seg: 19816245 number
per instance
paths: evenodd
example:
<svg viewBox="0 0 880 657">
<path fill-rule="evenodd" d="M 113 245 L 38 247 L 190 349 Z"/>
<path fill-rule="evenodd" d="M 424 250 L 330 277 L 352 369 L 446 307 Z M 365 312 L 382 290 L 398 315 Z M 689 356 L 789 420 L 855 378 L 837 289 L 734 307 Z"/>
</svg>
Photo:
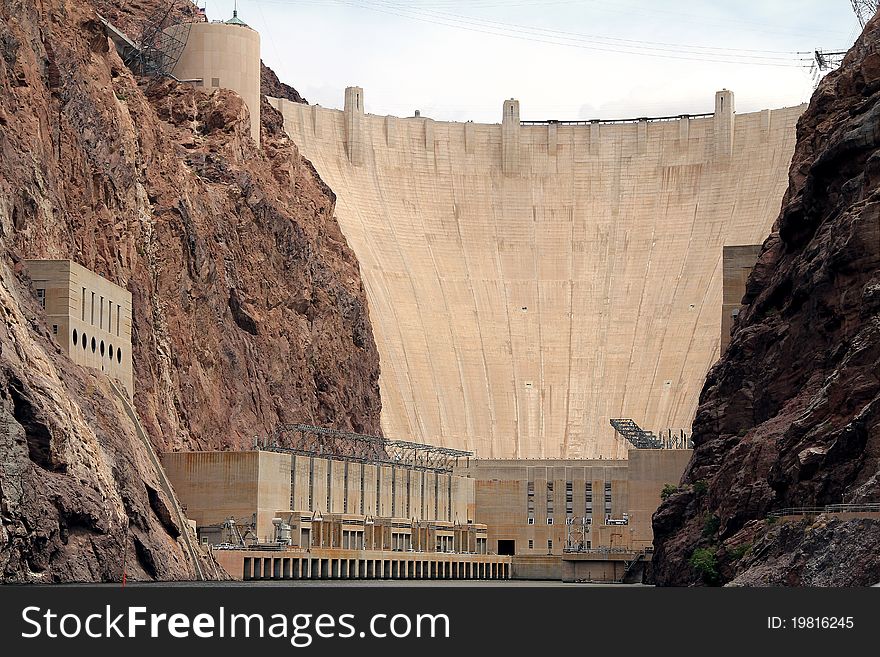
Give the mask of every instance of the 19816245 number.
<svg viewBox="0 0 880 657">
<path fill-rule="evenodd" d="M 823 616 L 794 616 L 786 618 L 776 616 L 772 616 L 767 619 L 769 629 L 853 629 L 855 625 L 854 617 L 850 616 L 829 617 Z"/>
</svg>

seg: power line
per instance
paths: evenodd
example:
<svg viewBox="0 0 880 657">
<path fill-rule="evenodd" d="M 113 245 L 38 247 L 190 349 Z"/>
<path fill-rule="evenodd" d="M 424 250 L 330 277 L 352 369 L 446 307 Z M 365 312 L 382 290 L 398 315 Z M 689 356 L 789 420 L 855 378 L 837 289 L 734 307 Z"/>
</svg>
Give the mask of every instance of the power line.
<svg viewBox="0 0 880 657">
<path fill-rule="evenodd" d="M 539 2 L 523 0 L 510 2 L 495 0 L 469 0 L 462 2 L 452 0 L 448 2 L 436 1 L 426 3 L 406 2 L 407 7 L 416 10 L 426 9 L 463 8 L 472 9 L 526 7 L 539 7 L 564 4 L 575 5 L 588 4 L 593 5 L 591 11 L 618 14 L 631 17 L 636 16 L 644 19 L 644 14 L 652 14 L 676 16 L 676 21 L 707 26 L 729 27 L 731 23 L 752 26 L 747 31 L 775 35 L 784 34 L 806 36 L 820 35 L 827 37 L 833 34 L 843 35 L 843 32 L 831 32 L 826 29 L 818 30 L 794 30 L 781 26 L 774 26 L 768 30 L 765 22 L 750 21 L 726 16 L 721 20 L 713 20 L 706 15 L 639 6 L 621 7 L 613 3 L 609 4 L 606 0 L 550 0 Z M 311 5 L 315 6 L 326 5 L 328 0 L 297 0 L 297 5 Z M 279 4 L 290 4 L 290 0 L 267 0 Z"/>
<path fill-rule="evenodd" d="M 790 58 L 706 52 L 683 46 L 675 50 L 647 45 L 639 46 L 607 43 L 574 35 L 565 36 L 542 33 L 538 30 L 517 26 L 498 26 L 475 20 L 433 16 L 406 9 L 396 5 L 372 3 L 355 0 L 330 0 L 337 4 L 466 31 L 553 45 L 558 45 L 594 51 L 713 63 L 802 68 L 813 59 L 807 53 L 792 52 Z"/>
<path fill-rule="evenodd" d="M 604 36 L 514 24 L 484 19 L 476 19 L 458 14 L 452 14 L 445 12 L 432 12 L 427 13 L 465 20 L 473 20 L 479 23 L 484 23 L 496 25 L 506 28 L 513 28 L 558 35 L 580 39 L 588 41 L 629 43 L 640 47 L 665 46 L 672 46 L 676 51 L 689 50 L 727 51 L 738 53 L 768 53 L 789 55 L 802 53 L 795 51 L 765 50 L 757 49 L 747 49 L 713 46 L 705 46 L 693 44 L 680 44 Z M 406 5 L 396 2 L 378 0 L 373 0 L 374 3 L 393 6 L 402 9 L 409 9 Z M 369 2 L 371 0 L 360 0 Z"/>
</svg>

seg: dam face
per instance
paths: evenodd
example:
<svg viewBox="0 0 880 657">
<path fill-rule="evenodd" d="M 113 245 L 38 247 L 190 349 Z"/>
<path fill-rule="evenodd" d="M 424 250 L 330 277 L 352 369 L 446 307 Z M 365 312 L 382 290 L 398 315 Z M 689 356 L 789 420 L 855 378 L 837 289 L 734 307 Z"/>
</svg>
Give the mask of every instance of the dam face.
<svg viewBox="0 0 880 657">
<path fill-rule="evenodd" d="M 350 88 L 344 112 L 271 99 L 283 114 L 287 132 L 338 196 L 337 218 L 360 263 L 381 361 L 382 426 L 386 436 L 470 450 L 485 458 L 625 458 L 628 449 L 609 424 L 609 418 L 630 417 L 646 430 L 689 429 L 706 372 L 720 354 L 723 246 L 761 244 L 778 214 L 795 141 L 795 124 L 804 106 L 736 115 L 731 91 L 717 92 L 714 114 L 663 120 L 529 124 L 520 121 L 518 101 L 504 101 L 502 124 L 446 123 L 424 118 L 396 118 L 363 114 L 363 89 Z"/>
</svg>

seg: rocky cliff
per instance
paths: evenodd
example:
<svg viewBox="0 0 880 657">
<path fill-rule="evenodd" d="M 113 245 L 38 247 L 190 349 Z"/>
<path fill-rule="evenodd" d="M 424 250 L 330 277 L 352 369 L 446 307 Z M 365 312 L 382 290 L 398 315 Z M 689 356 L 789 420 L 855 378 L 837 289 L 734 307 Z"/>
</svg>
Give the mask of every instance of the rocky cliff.
<svg viewBox="0 0 880 657">
<path fill-rule="evenodd" d="M 378 361 L 357 264 L 334 219 L 334 196 L 281 130 L 280 117 L 264 101 L 262 151 L 250 139 L 246 106 L 234 93 L 133 78 L 108 43 L 93 4 L 79 0 L 10 0 L 0 5 L 0 450 L 0 569 L 4 581 L 118 580 L 124 560 L 133 579 L 195 578 L 197 567 L 181 536 L 182 529 L 147 449 L 102 375 L 71 365 L 54 341 L 34 297 L 23 258 L 71 258 L 133 292 L 134 405 L 154 450 L 245 448 L 283 422 L 305 422 L 370 433 L 379 432 Z M 123 6 L 130 24 L 137 24 L 157 3 L 101 3 L 102 14 Z M 210 562 L 199 565 L 211 577 Z"/>
<path fill-rule="evenodd" d="M 662 585 L 720 584 L 747 585 L 865 585 L 880 582 L 880 518 L 866 514 L 814 514 L 777 520 L 767 515 L 782 508 L 880 501 L 880 156 L 880 20 L 873 19 L 837 70 L 823 79 L 799 123 L 797 144 L 790 170 L 790 182 L 779 217 L 750 278 L 730 346 L 707 376 L 693 428 L 695 453 L 676 492 L 672 493 L 654 516 L 656 582 Z"/>
<path fill-rule="evenodd" d="M 283 98 L 292 102 L 308 104 L 308 101 L 301 96 L 297 90 L 289 85 L 282 82 L 280 80 L 273 70 L 261 62 L 261 95 L 276 98 Z"/>
</svg>

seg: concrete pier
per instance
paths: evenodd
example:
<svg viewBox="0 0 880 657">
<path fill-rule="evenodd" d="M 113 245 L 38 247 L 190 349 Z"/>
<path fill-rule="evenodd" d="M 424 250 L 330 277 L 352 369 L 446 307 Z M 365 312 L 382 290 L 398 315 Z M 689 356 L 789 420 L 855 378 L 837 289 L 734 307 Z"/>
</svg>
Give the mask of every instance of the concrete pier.
<svg viewBox="0 0 880 657">
<path fill-rule="evenodd" d="M 511 558 L 506 556 L 426 553 L 396 553 L 384 551 L 364 551 L 329 549 L 288 550 L 273 551 L 249 550 L 215 550 L 213 554 L 219 563 L 233 578 L 246 581 L 261 580 L 504 580 L 511 578 Z"/>
</svg>

